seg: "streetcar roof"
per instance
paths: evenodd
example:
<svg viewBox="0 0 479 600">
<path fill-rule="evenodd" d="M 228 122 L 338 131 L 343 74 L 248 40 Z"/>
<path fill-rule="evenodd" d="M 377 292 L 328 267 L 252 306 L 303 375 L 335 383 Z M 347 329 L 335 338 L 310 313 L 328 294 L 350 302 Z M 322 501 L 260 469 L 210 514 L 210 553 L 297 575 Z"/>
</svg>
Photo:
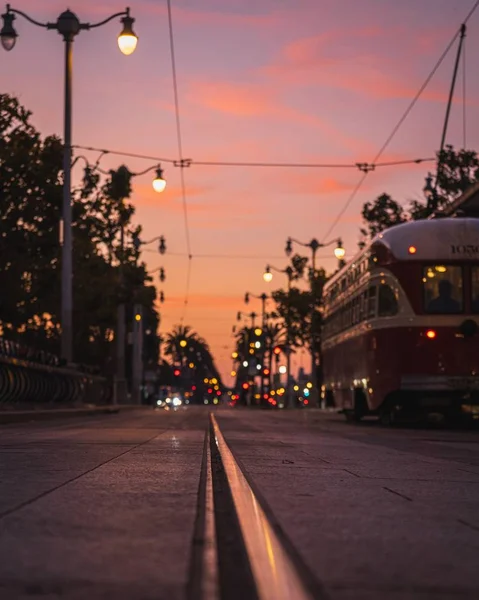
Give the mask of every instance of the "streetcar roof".
<svg viewBox="0 0 479 600">
<path fill-rule="evenodd" d="M 473 218 L 442 218 L 412 221 L 394 226 L 380 233 L 373 238 L 366 247 L 362 250 L 328 281 L 327 286 L 338 280 L 349 268 L 357 263 L 371 251 L 371 246 L 381 244 L 385 246 L 398 261 L 437 260 L 443 262 L 454 260 L 479 260 L 479 219 Z"/>
</svg>

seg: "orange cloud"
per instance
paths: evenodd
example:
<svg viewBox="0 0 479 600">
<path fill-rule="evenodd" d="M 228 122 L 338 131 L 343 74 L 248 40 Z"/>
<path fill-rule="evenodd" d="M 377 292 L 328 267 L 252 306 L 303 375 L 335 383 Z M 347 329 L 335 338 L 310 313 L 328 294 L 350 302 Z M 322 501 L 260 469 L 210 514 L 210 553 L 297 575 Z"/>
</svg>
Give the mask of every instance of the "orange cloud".
<svg viewBox="0 0 479 600">
<path fill-rule="evenodd" d="M 386 38 L 399 39 L 400 35 L 394 36 L 391 31 L 375 27 L 356 30 L 347 29 L 330 31 L 324 34 L 299 39 L 285 45 L 276 61 L 260 69 L 261 73 L 270 77 L 273 81 L 302 86 L 320 85 L 357 93 L 379 99 L 411 98 L 416 94 L 419 86 L 418 82 L 411 82 L 411 76 L 401 75 L 396 62 L 384 52 L 380 52 L 373 48 L 358 53 L 358 49 L 364 41 L 377 37 L 382 44 L 388 41 L 388 52 L 394 46 L 394 42 L 389 42 Z M 422 94 L 423 98 L 434 101 L 443 101 L 448 97 L 445 91 L 432 88 L 431 84 Z M 408 58 L 401 46 L 403 62 Z M 434 36 L 427 44 L 431 45 L 438 39 Z M 410 46 L 405 52 L 411 53 Z"/>
<path fill-rule="evenodd" d="M 329 139 L 333 139 L 348 149 L 357 149 L 358 142 L 337 129 L 328 121 L 306 112 L 291 107 L 285 104 L 281 96 L 283 92 L 283 84 L 275 86 L 253 83 L 240 83 L 225 81 L 208 82 L 202 81 L 195 81 L 190 84 L 188 98 L 191 103 L 201 105 L 214 111 L 238 117 L 257 117 L 299 123 L 322 130 Z"/>
</svg>

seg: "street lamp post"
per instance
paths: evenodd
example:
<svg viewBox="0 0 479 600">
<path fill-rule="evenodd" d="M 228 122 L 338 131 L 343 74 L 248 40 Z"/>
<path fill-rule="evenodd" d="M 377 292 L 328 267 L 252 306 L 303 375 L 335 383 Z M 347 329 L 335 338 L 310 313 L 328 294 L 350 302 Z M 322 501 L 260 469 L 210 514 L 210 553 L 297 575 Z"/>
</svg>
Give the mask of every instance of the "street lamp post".
<svg viewBox="0 0 479 600">
<path fill-rule="evenodd" d="M 24 12 L 13 8 L 7 3 L 6 12 L 2 15 L 3 21 L 3 26 L 0 32 L 1 43 L 5 50 L 10 51 L 15 45 L 18 35 L 13 24 L 17 15 L 22 17 L 31 23 L 49 30 L 55 30 L 62 36 L 65 43 L 65 63 L 64 70 L 65 74 L 64 91 L 64 141 L 63 164 L 64 179 L 63 184 L 62 229 L 63 235 L 62 264 L 61 311 L 61 325 L 62 329 L 61 344 L 62 359 L 70 363 L 73 358 L 73 327 L 72 323 L 73 301 L 72 232 L 71 179 L 72 135 L 72 52 L 74 38 L 83 30 L 89 30 L 106 24 L 115 18 L 120 17 L 123 28 L 118 37 L 118 45 L 123 54 L 128 55 L 135 50 L 138 39 L 133 30 L 134 19 L 130 15 L 129 7 L 97 23 L 81 23 L 76 15 L 68 9 L 59 15 L 56 23 L 42 23 L 32 18 Z"/>
<path fill-rule="evenodd" d="M 286 349 L 287 367 L 286 402 L 287 408 L 293 408 L 292 403 L 292 397 L 290 380 L 291 376 L 291 321 L 290 306 L 291 284 L 293 277 L 293 270 L 291 266 L 289 266 L 282 270 L 268 264 L 263 275 L 264 281 L 268 283 L 272 281 L 273 277 L 272 270 L 282 273 L 287 275 L 288 286 L 287 291 L 288 300 L 286 316 Z"/>
<path fill-rule="evenodd" d="M 260 388 L 261 402 L 265 401 L 264 400 L 264 390 L 265 384 L 264 375 L 265 365 L 263 364 L 265 361 L 267 349 L 266 346 L 266 335 L 264 335 L 265 328 L 266 324 L 266 303 L 269 298 L 267 294 L 256 295 L 245 292 L 244 302 L 248 304 L 251 296 L 262 301 L 262 320 L 263 342 L 263 346 L 262 351 L 260 354 L 262 357 L 261 363 L 260 380 Z"/>
<path fill-rule="evenodd" d="M 291 256 L 293 249 L 293 242 L 300 245 L 311 249 L 310 287 L 311 293 L 311 334 L 310 338 L 311 356 L 311 375 L 313 386 L 313 403 L 317 404 L 319 397 L 319 388 L 322 383 L 322 375 L 318 378 L 317 371 L 318 363 L 322 374 L 322 361 L 320 345 L 316 351 L 316 309 L 317 301 L 315 281 L 316 281 L 316 254 L 318 249 L 336 244 L 334 252 L 336 257 L 341 261 L 345 254 L 341 239 L 336 239 L 326 243 L 321 243 L 316 239 L 312 239 L 309 243 L 305 243 L 290 237 L 286 241 L 285 251 L 286 255 Z"/>
</svg>

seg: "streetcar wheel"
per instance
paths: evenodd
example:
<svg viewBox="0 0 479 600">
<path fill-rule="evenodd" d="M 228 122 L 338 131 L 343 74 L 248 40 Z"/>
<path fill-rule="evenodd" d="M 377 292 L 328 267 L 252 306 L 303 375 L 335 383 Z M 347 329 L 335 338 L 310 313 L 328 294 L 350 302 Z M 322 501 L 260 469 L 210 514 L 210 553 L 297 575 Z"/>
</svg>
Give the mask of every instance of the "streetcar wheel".
<svg viewBox="0 0 479 600">
<path fill-rule="evenodd" d="M 380 423 L 385 427 L 393 427 L 397 426 L 399 421 L 398 408 L 395 404 L 389 404 L 381 411 L 380 416 Z"/>
</svg>

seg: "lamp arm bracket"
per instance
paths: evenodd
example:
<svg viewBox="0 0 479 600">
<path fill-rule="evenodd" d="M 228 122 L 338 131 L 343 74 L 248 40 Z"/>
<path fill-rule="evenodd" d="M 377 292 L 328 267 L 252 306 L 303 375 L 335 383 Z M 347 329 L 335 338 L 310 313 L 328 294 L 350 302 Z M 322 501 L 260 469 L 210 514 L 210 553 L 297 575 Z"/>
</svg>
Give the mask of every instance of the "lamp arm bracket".
<svg viewBox="0 0 479 600">
<path fill-rule="evenodd" d="M 84 29 L 90 29 L 100 27 L 106 24 L 115 18 L 125 16 L 129 16 L 129 10 L 124 10 L 126 11 L 119 12 L 114 14 L 100 22 L 92 24 L 87 23 L 87 24 L 82 25 L 83 30 Z"/>
<path fill-rule="evenodd" d="M 45 28 L 52 29 L 56 28 L 56 24 L 50 23 L 43 23 L 38 21 L 34 19 L 24 12 L 20 10 L 16 9 L 10 7 L 10 5 L 7 5 L 7 12 L 11 12 L 12 13 L 17 14 L 23 17 L 31 23 L 37 26 L 43 27 Z"/>
<path fill-rule="evenodd" d="M 140 176 L 145 174 L 155 169 L 158 169 L 158 165 L 155 165 L 150 167 L 140 172 L 138 172 L 132 173 L 132 176 Z"/>
<path fill-rule="evenodd" d="M 338 239 L 334 239 L 326 243 L 322 243 L 321 242 L 320 247 L 325 247 L 330 246 L 336 243 L 338 243 Z"/>
<path fill-rule="evenodd" d="M 310 245 L 305 243 L 304 243 L 296 239 L 291 237 L 291 241 L 296 243 L 302 246 L 307 247 Z"/>
</svg>

